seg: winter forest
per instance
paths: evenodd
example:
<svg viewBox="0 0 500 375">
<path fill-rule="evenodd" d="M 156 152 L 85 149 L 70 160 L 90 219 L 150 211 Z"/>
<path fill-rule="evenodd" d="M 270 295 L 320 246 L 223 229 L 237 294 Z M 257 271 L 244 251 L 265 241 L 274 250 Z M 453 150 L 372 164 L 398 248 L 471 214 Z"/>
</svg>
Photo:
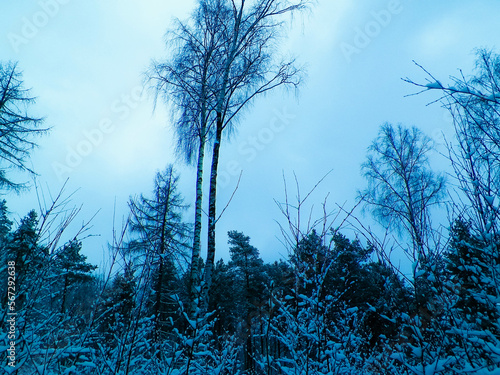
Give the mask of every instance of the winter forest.
<svg viewBox="0 0 500 375">
<path fill-rule="evenodd" d="M 243 171 L 236 174 L 228 196 L 220 197 L 225 150 L 238 136 L 239 127 L 273 94 L 299 97 L 308 80 L 306 65 L 287 48 L 290 28 L 298 21 L 307 24 L 307 15 L 316 12 L 317 2 L 310 0 L 195 0 L 187 17 L 165 24 L 164 57 L 147 56 L 149 64 L 142 66 L 143 87 L 153 111 L 163 110 L 176 156 L 151 178 L 152 190 L 130 196 L 122 224 L 113 223 L 113 237 L 106 242 L 105 261 L 98 265 L 89 260 L 93 217 L 82 217 L 82 206 L 63 184 L 55 195 L 30 178 L 39 174 L 31 161 L 37 146 L 52 134 L 51 118 L 39 113 L 36 87 L 23 75 L 23 60 L 4 59 L 0 49 L 0 374 L 121 374 L 269 374 L 382 374 L 421 375 L 444 374 L 500 375 L 500 57 L 491 46 L 477 46 L 472 52 L 474 67 L 467 72 L 450 65 L 447 76 L 436 75 L 431 64 L 412 62 L 413 70 L 399 80 L 408 93 L 406 100 L 422 99 L 425 107 L 439 107 L 451 118 L 442 149 L 437 150 L 435 139 L 417 126 L 388 120 L 378 124 L 376 137 L 364 145 L 363 162 L 357 166 L 363 182 L 358 186 L 349 185 L 356 198 L 352 203 L 331 205 L 327 195 L 318 200 L 315 194 L 335 173 L 337 184 L 345 183 L 333 167 L 310 182 L 282 171 L 282 195 L 275 198 L 275 236 L 280 240 L 274 261 L 265 261 L 251 237 L 238 227 L 221 234 L 221 222 L 232 223 L 230 209 L 244 184 Z M 372 12 L 373 21 L 350 43 L 343 43 L 336 52 L 351 60 L 361 51 L 356 39 L 370 37 L 370 25 L 386 26 L 407 4 L 391 0 L 382 11 Z M 22 193 L 35 196 L 39 204 L 27 212 L 12 212 L 9 202 Z M 61 0 L 39 2 L 47 18 L 56 16 L 65 2 Z M 8 34 L 12 45 L 19 48 L 29 41 L 26 35 Z M 100 122 L 100 133 L 89 133 L 89 141 L 112 131 L 110 122 Z M 184 169 L 193 171 L 188 185 L 179 183 Z M 228 258 L 221 257 L 222 248 L 229 248 Z M 60 164 L 55 167 L 62 174 L 67 166 Z M 42 22 L 35 15 L 31 26 Z M 436 167 L 437 157 L 445 162 Z"/>
</svg>

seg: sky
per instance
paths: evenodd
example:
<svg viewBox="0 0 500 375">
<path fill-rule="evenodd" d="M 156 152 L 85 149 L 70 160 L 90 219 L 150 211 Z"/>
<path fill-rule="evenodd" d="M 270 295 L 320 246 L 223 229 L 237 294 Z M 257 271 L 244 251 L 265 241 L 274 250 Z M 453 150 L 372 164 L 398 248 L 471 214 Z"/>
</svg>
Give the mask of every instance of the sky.
<svg viewBox="0 0 500 375">
<path fill-rule="evenodd" d="M 306 203 L 303 223 L 312 209 L 314 219 L 321 216 L 321 204 L 328 196 L 328 209 L 335 211 L 338 204 L 349 211 L 356 203 L 357 191 L 366 187 L 359 170 L 367 148 L 384 122 L 417 126 L 434 139 L 438 151 L 444 151 L 443 136 L 452 137 L 452 124 L 447 112 L 436 104 L 426 105 L 437 97 L 430 93 L 409 97 L 416 89 L 401 79 L 407 77 L 425 83 L 426 76 L 412 61 L 417 62 L 445 82 L 449 82 L 449 75 L 470 74 L 474 66 L 474 48 L 496 48 L 500 42 L 498 19 L 500 3 L 491 1 L 459 1 L 447 2 L 404 0 L 378 1 L 318 0 L 310 11 L 296 17 L 287 29 L 288 37 L 281 45 L 283 51 L 295 56 L 308 74 L 297 94 L 277 91 L 255 101 L 238 124 L 237 131 L 220 149 L 218 212 L 231 200 L 217 226 L 217 258 L 228 259 L 227 230 L 243 231 L 267 262 L 286 256 L 287 251 L 280 242 L 279 222 L 284 223 L 276 203 L 284 201 L 284 179 L 291 201 L 295 196 L 294 173 L 299 183 L 302 197 L 324 176 L 328 174 Z M 196 1 L 151 0 L 135 1 L 57 0 L 15 1 L 0 0 L 0 61 L 17 61 L 26 85 L 37 98 L 34 113 L 44 117 L 49 134 L 36 140 L 40 147 L 33 150 L 31 160 L 40 190 L 46 197 L 55 196 L 64 184 L 74 206 L 82 208 L 75 225 L 94 217 L 90 233 L 94 236 L 85 240 L 83 250 L 91 262 L 99 265 L 106 257 L 107 245 L 112 239 L 113 228 L 119 230 L 128 212 L 127 203 L 130 196 L 150 194 L 155 173 L 172 163 L 180 174 L 180 188 L 187 204 L 194 205 L 195 170 L 178 159 L 173 151 L 174 137 L 169 114 L 161 102 L 154 109 L 152 97 L 143 88 L 144 74 L 153 59 L 167 58 L 164 37 L 174 18 L 187 19 Z M 19 195 L 9 194 L 5 197 L 16 221 L 38 205 L 34 188 Z M 436 153 L 432 160 L 437 169 L 446 169 L 446 161 Z M 185 221 L 193 221 L 192 208 L 184 213 Z M 16 178 L 30 181 L 30 175 L 20 174 Z M 367 220 L 360 211 L 355 212 L 363 220 Z"/>
</svg>

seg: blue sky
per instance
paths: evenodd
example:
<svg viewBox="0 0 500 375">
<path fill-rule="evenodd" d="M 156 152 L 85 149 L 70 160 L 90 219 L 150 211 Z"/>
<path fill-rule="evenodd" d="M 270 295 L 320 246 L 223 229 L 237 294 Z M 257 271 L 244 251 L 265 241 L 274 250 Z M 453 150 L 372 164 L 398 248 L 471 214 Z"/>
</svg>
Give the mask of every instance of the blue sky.
<svg viewBox="0 0 500 375">
<path fill-rule="evenodd" d="M 356 190 L 365 187 L 359 172 L 367 147 L 385 121 L 418 126 L 434 139 L 443 152 L 441 133 L 451 135 L 451 124 L 446 112 L 437 105 L 426 106 L 435 96 L 404 97 L 416 90 L 400 79 L 408 76 L 422 82 L 426 77 L 411 61 L 416 61 L 444 81 L 463 70 L 468 74 L 474 66 L 473 48 L 496 48 L 500 41 L 498 21 L 500 3 L 489 1 L 342 1 L 319 0 L 311 12 L 295 18 L 284 47 L 307 68 L 307 77 L 298 95 L 276 92 L 256 101 L 239 124 L 239 131 L 221 148 L 219 208 L 224 207 L 232 193 L 242 169 L 242 177 L 236 194 L 219 222 L 218 233 L 218 257 L 227 257 L 227 230 L 239 230 L 250 236 L 266 261 L 287 254 L 277 239 L 279 228 L 275 221 L 282 219 L 273 199 L 283 200 L 283 172 L 291 184 L 295 171 L 304 193 L 329 171 L 333 170 L 310 199 L 316 206 L 314 215 L 321 215 L 320 206 L 326 194 L 333 210 L 337 203 L 350 209 L 355 203 Z M 67 192 L 78 190 L 73 197 L 74 205 L 84 204 L 78 223 L 98 212 L 91 232 L 99 236 L 86 240 L 84 250 L 94 263 L 99 263 L 111 237 L 115 207 L 117 228 L 126 212 L 128 196 L 150 192 L 155 172 L 173 161 L 181 175 L 181 188 L 188 204 L 194 202 L 194 169 L 177 161 L 172 151 L 173 136 L 168 114 L 160 104 L 154 114 L 152 98 L 142 91 L 143 74 L 153 58 L 165 57 L 164 36 L 174 17 L 185 19 L 193 8 L 195 1 L 145 0 L 140 2 L 55 0 L 0 2 L 0 59 L 18 61 L 27 85 L 38 98 L 34 111 L 46 117 L 46 126 L 52 127 L 50 134 L 38 140 L 40 147 L 32 153 L 33 168 L 39 173 L 38 182 L 43 190 L 55 194 L 69 177 Z M 10 210 L 20 215 L 37 206 L 34 190 L 18 196 L 6 196 Z M 436 156 L 433 160 L 437 168 L 445 168 L 447 162 Z M 184 219 L 192 220 L 192 212 L 188 210 Z"/>
</svg>

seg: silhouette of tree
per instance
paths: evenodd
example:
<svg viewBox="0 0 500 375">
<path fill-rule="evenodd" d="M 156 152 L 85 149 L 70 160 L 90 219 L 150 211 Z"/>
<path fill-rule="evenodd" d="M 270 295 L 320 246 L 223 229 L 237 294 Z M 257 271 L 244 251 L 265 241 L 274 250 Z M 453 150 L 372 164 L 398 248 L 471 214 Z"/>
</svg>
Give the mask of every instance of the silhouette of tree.
<svg viewBox="0 0 500 375">
<path fill-rule="evenodd" d="M 32 138 L 47 131 L 47 129 L 40 128 L 42 122 L 42 118 L 34 117 L 29 113 L 30 107 L 35 100 L 30 94 L 29 90 L 24 88 L 23 84 L 22 75 L 18 70 L 15 63 L 0 63 L 0 188 L 18 190 L 26 185 L 14 182 L 7 177 L 6 170 L 13 167 L 24 171 L 33 172 L 27 164 L 27 160 L 31 151 L 36 145 Z"/>
</svg>

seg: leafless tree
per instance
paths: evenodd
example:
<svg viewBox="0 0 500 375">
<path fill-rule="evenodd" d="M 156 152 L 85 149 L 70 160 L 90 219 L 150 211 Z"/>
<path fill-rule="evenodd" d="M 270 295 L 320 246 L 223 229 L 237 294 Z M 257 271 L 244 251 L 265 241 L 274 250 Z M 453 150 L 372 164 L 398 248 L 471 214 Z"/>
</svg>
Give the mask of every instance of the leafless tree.
<svg viewBox="0 0 500 375">
<path fill-rule="evenodd" d="M 201 239 L 202 188 L 203 161 L 206 141 L 210 140 L 212 144 L 212 156 L 209 197 L 207 262 L 205 267 L 203 300 L 207 299 L 212 277 L 215 255 L 215 240 L 217 175 L 221 142 L 224 136 L 229 136 L 238 117 L 256 97 L 280 86 L 298 87 L 300 76 L 293 59 L 279 61 L 275 57 L 277 50 L 277 43 L 283 36 L 284 17 L 307 8 L 312 0 L 256 0 L 251 2 L 243 0 L 199 0 L 197 8 L 190 23 L 177 22 L 172 35 L 177 47 L 174 51 L 174 58 L 166 64 L 155 63 L 150 76 L 157 79 L 156 92 L 166 95 L 172 102 L 175 115 L 179 149 L 190 159 L 197 154 L 198 162 L 196 192 L 195 225 L 191 271 L 192 298 L 196 289 L 200 274 L 198 269 Z"/>
<path fill-rule="evenodd" d="M 443 84 L 424 68 L 417 64 L 426 74 L 428 83 L 418 83 L 408 78 L 404 80 L 423 89 L 414 95 L 429 91 L 436 91 L 441 95 L 437 100 L 451 113 L 455 130 L 455 140 L 449 143 L 449 157 L 455 172 L 456 182 L 461 192 L 456 203 L 458 210 L 457 215 L 463 216 L 473 224 L 473 229 L 485 239 L 487 243 L 498 235 L 498 210 L 495 206 L 494 198 L 500 195 L 500 56 L 484 49 L 476 50 L 476 71 L 474 75 L 467 77 L 462 73 L 459 77 L 451 77 L 452 84 L 448 86 Z"/>
<path fill-rule="evenodd" d="M 432 231 L 430 212 L 431 207 L 439 203 L 444 193 L 444 176 L 435 173 L 429 168 L 428 153 L 432 148 L 431 140 L 415 127 L 406 128 L 401 125 L 395 127 L 390 124 L 385 124 L 381 128 L 378 136 L 368 150 L 367 160 L 362 164 L 362 173 L 368 181 L 369 187 L 360 193 L 361 198 L 377 220 L 383 225 L 389 226 L 401 232 L 409 235 L 412 241 L 411 257 L 414 264 L 414 272 L 434 250 L 428 244 Z"/>
<path fill-rule="evenodd" d="M 195 300 L 197 293 L 195 288 L 199 285 L 202 219 L 203 171 L 206 144 L 210 139 L 213 120 L 214 101 L 212 86 L 220 69 L 220 63 L 223 41 L 220 26 L 221 21 L 228 16 L 224 14 L 225 8 L 212 5 L 212 1 L 201 1 L 189 21 L 183 22 L 176 20 L 173 28 L 166 35 L 167 41 L 172 57 L 166 62 L 154 61 L 148 75 L 154 86 L 157 100 L 160 96 L 172 104 L 172 112 L 177 138 L 177 151 L 189 163 L 196 161 L 197 169 L 194 231 L 191 261 L 190 282 L 191 286 L 190 295 L 191 301 Z M 190 309 L 194 312 L 194 303 Z"/>
<path fill-rule="evenodd" d="M 24 88 L 22 76 L 15 63 L 0 63 L 0 158 L 1 162 L 0 169 L 0 188 L 18 190 L 24 186 L 24 184 L 16 183 L 10 180 L 6 175 L 6 169 L 14 167 L 26 171 L 33 172 L 27 164 L 27 160 L 31 151 L 36 145 L 32 138 L 47 131 L 47 129 L 41 128 L 42 119 L 37 117 L 33 117 L 29 112 L 31 106 L 35 100 L 30 94 L 29 90 Z"/>
<path fill-rule="evenodd" d="M 204 275 L 204 289 L 203 298 L 206 302 L 210 288 L 215 257 L 215 231 L 217 219 L 216 210 L 217 175 L 221 143 L 224 135 L 229 136 L 241 111 L 247 108 L 255 98 L 280 86 L 297 87 L 300 82 L 300 70 L 295 65 L 294 59 L 286 60 L 278 60 L 274 57 L 277 53 L 277 43 L 283 36 L 283 17 L 305 9 L 311 4 L 311 0 L 264 0 L 248 2 L 244 0 L 213 0 L 209 4 L 227 10 L 223 13 L 228 15 L 218 26 L 223 37 L 222 61 L 217 79 L 211 87 L 215 101 L 215 132 L 213 145 L 209 195 L 208 233 L 207 257 Z"/>
<path fill-rule="evenodd" d="M 449 158 L 454 171 L 454 185 L 458 187 L 454 195 L 454 221 L 450 235 L 452 244 L 449 257 L 451 267 L 453 274 L 453 288 L 442 286 L 445 292 L 438 295 L 448 295 L 443 306 L 449 306 L 449 315 L 456 331 L 458 340 L 457 346 L 463 346 L 463 361 L 455 361 L 465 363 L 468 368 L 498 368 L 498 360 L 490 356 L 490 348 L 498 345 L 497 334 L 490 334 L 495 331 L 499 313 L 497 301 L 500 294 L 499 219 L 498 197 L 500 190 L 500 56 L 488 50 L 481 49 L 476 51 L 476 68 L 472 75 L 465 75 L 462 71 L 458 77 L 451 77 L 451 84 L 445 84 L 424 68 L 417 64 L 426 75 L 427 82 L 416 82 L 408 78 L 404 80 L 423 89 L 412 95 L 417 95 L 425 92 L 438 94 L 438 98 L 433 102 L 438 102 L 451 113 L 455 132 L 455 138 L 448 140 Z M 463 294 L 470 296 L 472 301 L 477 304 L 476 313 L 468 306 L 459 308 Z M 471 326 L 464 324 L 473 315 L 473 322 Z M 461 352 L 454 349 L 455 354 Z"/>
</svg>

